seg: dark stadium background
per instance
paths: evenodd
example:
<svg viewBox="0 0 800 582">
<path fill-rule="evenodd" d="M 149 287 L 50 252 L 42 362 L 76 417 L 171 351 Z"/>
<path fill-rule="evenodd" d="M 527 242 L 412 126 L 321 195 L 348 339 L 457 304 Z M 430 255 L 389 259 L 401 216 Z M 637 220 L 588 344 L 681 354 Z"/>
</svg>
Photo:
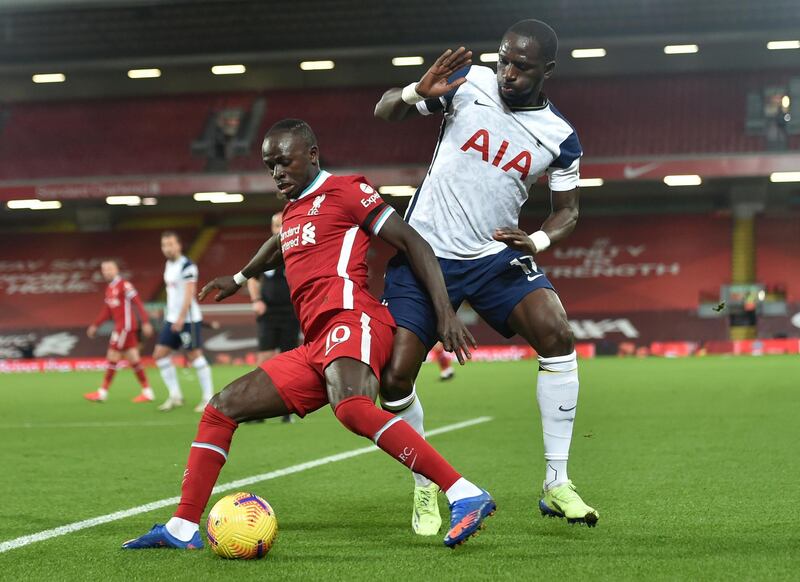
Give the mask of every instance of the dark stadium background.
<svg viewBox="0 0 800 582">
<path fill-rule="evenodd" d="M 280 208 L 272 182 L 260 166 L 259 145 L 265 129 L 279 118 L 302 117 L 317 131 L 326 170 L 364 173 L 401 210 L 427 169 L 438 131 L 436 119 L 390 124 L 372 118 L 374 104 L 385 89 L 416 80 L 443 49 L 464 44 L 478 55 L 495 52 L 504 29 L 519 18 L 536 17 L 549 22 L 561 36 L 557 73 L 545 91 L 577 129 L 583 145 L 581 219 L 570 240 L 538 258 L 559 289 L 584 354 L 798 353 L 800 330 L 800 4 L 795 0 L 646 2 L 627 0 L 407 2 L 311 1 L 289 3 L 230 1 L 8 1 L 0 2 L 0 354 L 5 369 L 24 367 L 23 356 L 89 358 L 102 356 L 106 339 L 86 340 L 84 330 L 101 306 L 103 285 L 97 267 L 102 257 L 117 257 L 157 319 L 163 292 L 159 233 L 166 228 L 179 230 L 203 280 L 237 271 L 263 240 L 271 213 Z M 221 322 L 220 330 L 206 330 L 207 352 L 220 362 L 246 357 L 255 331 L 246 293 L 233 302 L 206 308 L 206 319 Z M 535 231 L 548 210 L 548 191 L 542 183 L 524 210 L 523 227 Z M 507 344 L 467 311 L 463 311 L 483 346 Z M 379 293 L 387 251 L 378 247 L 371 259 L 371 286 Z M 240 202 L 213 203 L 193 198 L 199 192 L 242 194 Z M 212 75 L 215 65 L 245 65 L 243 74 Z M 393 67 L 392 58 L 422 56 L 424 65 Z M 603 48 L 606 56 L 574 59 L 572 50 Z M 334 61 L 332 70 L 302 70 L 306 61 Z M 158 78 L 129 78 L 128 70 L 159 69 Z M 64 82 L 34 83 L 34 75 L 61 73 Z M 682 181 L 696 184 L 670 187 L 666 178 Z"/>
</svg>

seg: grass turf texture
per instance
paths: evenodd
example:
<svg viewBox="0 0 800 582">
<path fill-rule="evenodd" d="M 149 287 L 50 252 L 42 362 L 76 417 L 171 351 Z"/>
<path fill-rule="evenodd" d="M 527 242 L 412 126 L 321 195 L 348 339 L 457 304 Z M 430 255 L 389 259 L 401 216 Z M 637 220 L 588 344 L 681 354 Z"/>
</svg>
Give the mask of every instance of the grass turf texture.
<svg viewBox="0 0 800 582">
<path fill-rule="evenodd" d="M 0 553 L 0 578 L 64 580 L 303 579 L 345 580 L 410 579 L 794 579 L 800 565 L 796 488 L 800 471 L 797 461 L 798 361 L 796 357 L 672 359 L 583 361 L 582 389 L 569 472 L 587 501 L 601 511 L 600 523 L 594 530 L 540 517 L 536 504 L 543 471 L 541 436 L 535 400 L 535 374 L 533 362 L 469 364 L 449 383 L 436 383 L 436 368 L 425 365 L 419 387 L 430 428 L 489 414 L 494 421 L 432 438 L 432 442 L 469 478 L 491 490 L 499 510 L 482 535 L 452 552 L 439 539 L 415 537 L 410 530 L 411 479 L 403 467 L 378 452 L 250 486 L 275 507 L 280 527 L 277 543 L 264 561 L 223 561 L 210 552 L 122 551 L 119 544 L 170 516 L 167 508 Z M 3 470 L 0 474 L 0 541 L 176 495 L 198 416 L 190 410 L 199 393 L 193 373 L 181 376 L 188 406 L 166 415 L 153 406 L 129 403 L 137 389 L 128 370 L 120 372 L 106 404 L 85 403 L 80 395 L 101 380 L 98 373 L 0 375 L 0 435 L 3 445 Z M 363 446 L 367 443 L 343 430 L 327 408 L 289 427 L 276 421 L 239 428 L 221 483 Z M 214 376 L 219 387 L 243 372 L 245 368 L 215 367 Z M 166 392 L 152 369 L 150 374 L 162 396 Z"/>
</svg>

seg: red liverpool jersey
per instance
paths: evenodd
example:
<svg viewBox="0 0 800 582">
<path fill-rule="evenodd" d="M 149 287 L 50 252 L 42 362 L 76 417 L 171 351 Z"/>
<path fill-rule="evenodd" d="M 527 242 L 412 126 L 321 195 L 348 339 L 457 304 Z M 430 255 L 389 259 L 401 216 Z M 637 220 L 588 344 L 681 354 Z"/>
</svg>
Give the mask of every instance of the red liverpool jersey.
<svg viewBox="0 0 800 582">
<path fill-rule="evenodd" d="M 394 327 L 394 321 L 387 308 L 368 292 L 366 256 L 371 234 L 377 234 L 393 211 L 363 176 L 334 176 L 323 170 L 298 198 L 289 202 L 284 209 L 280 241 L 291 298 L 307 339 L 312 341 L 317 330 L 315 324 L 323 322 L 323 316 L 331 312 L 346 310 L 358 310 L 366 313 L 371 317 Z"/>
<path fill-rule="evenodd" d="M 130 282 L 124 280 L 119 276 L 108 284 L 105 293 L 104 307 L 94 322 L 95 327 L 110 319 L 114 320 L 115 331 L 130 331 L 138 329 L 139 325 L 132 308 L 136 309 L 140 319 L 144 322 L 149 320 L 147 314 L 136 290 Z"/>
</svg>

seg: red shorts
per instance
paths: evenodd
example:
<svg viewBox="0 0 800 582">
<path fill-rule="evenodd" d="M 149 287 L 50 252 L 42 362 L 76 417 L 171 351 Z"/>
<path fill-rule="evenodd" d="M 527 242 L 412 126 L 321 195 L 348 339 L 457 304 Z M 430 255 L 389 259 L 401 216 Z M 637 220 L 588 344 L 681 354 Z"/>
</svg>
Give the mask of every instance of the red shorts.
<svg viewBox="0 0 800 582">
<path fill-rule="evenodd" d="M 121 352 L 134 348 L 137 348 L 139 344 L 137 330 L 116 330 L 112 332 L 109 343 L 109 349 Z"/>
<path fill-rule="evenodd" d="M 324 377 L 324 370 L 334 360 L 345 357 L 363 362 L 371 368 L 376 377 L 380 379 L 382 369 L 388 362 L 391 355 L 394 332 L 394 327 L 369 317 L 366 313 L 354 311 L 344 311 L 335 315 L 324 327 L 322 332 L 312 341 L 268 360 L 260 366 L 269 376 L 290 411 L 301 417 L 328 404 L 328 399 Z"/>
</svg>

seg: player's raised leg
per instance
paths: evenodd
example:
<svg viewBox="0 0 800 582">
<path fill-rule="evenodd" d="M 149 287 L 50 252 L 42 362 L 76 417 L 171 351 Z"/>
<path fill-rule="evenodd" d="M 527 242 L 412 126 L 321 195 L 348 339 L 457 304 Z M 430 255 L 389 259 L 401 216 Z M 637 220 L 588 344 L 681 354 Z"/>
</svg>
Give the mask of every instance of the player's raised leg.
<svg viewBox="0 0 800 582">
<path fill-rule="evenodd" d="M 570 523 L 584 523 L 593 527 L 600 517 L 597 511 L 583 502 L 568 477 L 567 464 L 577 406 L 579 384 L 573 336 L 565 311 L 556 293 L 552 289 L 542 288 L 528 293 L 514 308 L 508 320 L 511 329 L 529 342 L 539 355 L 539 370 L 537 382 L 537 399 L 541 413 L 546 471 L 543 486 L 544 493 L 540 503 L 540 510 L 545 515 L 567 518 Z"/>
<path fill-rule="evenodd" d="M 395 335 L 390 363 L 383 370 L 380 392 L 382 408 L 403 419 L 420 435 L 424 438 L 424 411 L 415 390 L 415 380 L 427 352 L 426 347 L 415 333 L 404 327 L 398 327 Z M 437 484 L 418 472 L 413 472 L 415 486 L 412 513 L 412 530 L 419 535 L 435 535 L 440 531 L 442 520 L 440 514 L 437 497 L 440 489 Z"/>
<path fill-rule="evenodd" d="M 493 514 L 496 506 L 489 494 L 461 476 L 427 441 L 402 419 L 373 405 L 378 392 L 378 381 L 369 366 L 357 360 L 346 357 L 334 360 L 325 370 L 329 400 L 337 418 L 351 431 L 372 440 L 377 446 L 409 468 L 417 471 L 438 485 L 445 493 L 450 504 L 451 514 L 450 528 L 443 542 L 449 547 L 455 547 L 479 531 L 485 518 Z"/>
<path fill-rule="evenodd" d="M 199 549 L 204 546 L 199 531 L 199 523 L 221 470 L 226 461 L 233 435 L 239 424 L 244 421 L 281 416 L 290 412 L 268 375 L 262 369 L 257 369 L 234 381 L 211 399 L 202 416 L 195 439 L 192 443 L 181 487 L 181 499 L 173 517 L 165 524 L 157 524 L 147 533 L 123 544 L 124 549 L 145 549 L 162 547 L 184 549 Z"/>
<path fill-rule="evenodd" d="M 118 364 L 122 356 L 119 351 L 109 348 L 106 355 L 106 361 L 102 383 L 100 387 L 96 391 L 84 394 L 84 398 L 90 401 L 97 402 L 104 402 L 107 398 L 109 388 L 116 374 Z"/>
</svg>

